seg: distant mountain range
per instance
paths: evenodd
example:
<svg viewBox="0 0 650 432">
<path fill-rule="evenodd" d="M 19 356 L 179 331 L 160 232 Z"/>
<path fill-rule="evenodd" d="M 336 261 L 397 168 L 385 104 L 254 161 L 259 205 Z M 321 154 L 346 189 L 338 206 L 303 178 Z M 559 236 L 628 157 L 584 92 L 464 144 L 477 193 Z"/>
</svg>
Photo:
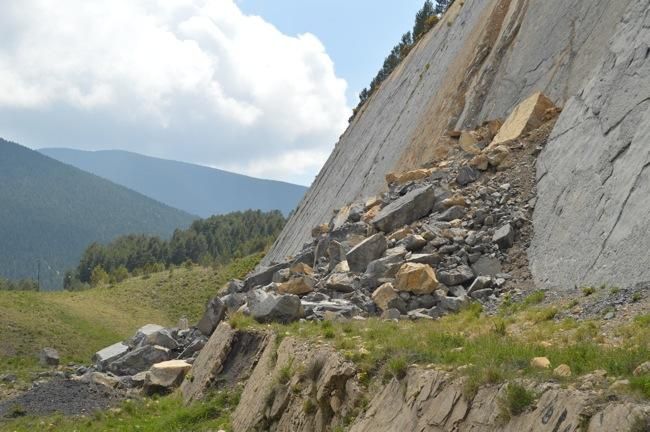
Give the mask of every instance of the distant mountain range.
<svg viewBox="0 0 650 432">
<path fill-rule="evenodd" d="M 283 182 L 259 179 L 203 166 L 151 157 L 129 152 L 112 150 L 102 151 L 84 151 L 60 148 L 45 148 L 38 151 L 48 156 L 99 176 L 143 194 L 168 205 L 205 218 L 214 215 L 249 209 L 258 209 L 263 211 L 280 210 L 286 215 L 295 208 L 306 191 L 306 187 Z"/>
<path fill-rule="evenodd" d="M 76 266 L 84 249 L 93 241 L 107 242 L 120 235 L 131 233 L 145 233 L 169 237 L 176 228 L 186 228 L 197 216 L 168 206 L 143 195 L 14 143 L 0 139 L 0 276 L 13 279 L 24 278 L 36 278 L 38 266 L 40 261 L 42 285 L 44 289 L 57 289 L 61 287 L 64 271 Z"/>
</svg>

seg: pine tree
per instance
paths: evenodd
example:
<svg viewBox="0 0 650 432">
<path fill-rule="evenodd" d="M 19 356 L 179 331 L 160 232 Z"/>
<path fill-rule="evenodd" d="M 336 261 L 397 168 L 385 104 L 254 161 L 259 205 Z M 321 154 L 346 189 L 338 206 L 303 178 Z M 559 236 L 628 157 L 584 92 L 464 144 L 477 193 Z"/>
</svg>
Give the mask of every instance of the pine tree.
<svg viewBox="0 0 650 432">
<path fill-rule="evenodd" d="M 427 20 L 436 13 L 433 4 L 431 0 L 426 0 L 422 8 L 418 11 L 416 15 L 415 22 L 413 30 L 413 40 L 416 41 L 420 39 L 429 29 L 427 26 Z"/>
</svg>

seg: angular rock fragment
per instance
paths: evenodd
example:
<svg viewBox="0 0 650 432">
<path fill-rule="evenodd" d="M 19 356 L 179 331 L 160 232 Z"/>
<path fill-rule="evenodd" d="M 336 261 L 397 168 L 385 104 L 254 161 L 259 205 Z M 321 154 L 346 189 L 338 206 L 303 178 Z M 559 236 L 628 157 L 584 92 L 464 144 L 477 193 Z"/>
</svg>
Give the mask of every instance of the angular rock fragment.
<svg viewBox="0 0 650 432">
<path fill-rule="evenodd" d="M 58 366 L 60 360 L 59 353 L 53 348 L 43 348 L 39 354 L 39 361 L 40 365 L 45 367 L 54 366 Z"/>
<path fill-rule="evenodd" d="M 476 181 L 480 178 L 480 172 L 475 169 L 471 167 L 462 167 L 459 171 L 455 181 L 461 186 L 465 186 Z"/>
<path fill-rule="evenodd" d="M 210 336 L 220 322 L 224 319 L 227 309 L 226 305 L 223 302 L 217 295 L 210 300 L 207 306 L 203 316 L 197 325 L 198 329 L 206 336 Z"/>
<path fill-rule="evenodd" d="M 129 348 L 127 345 L 121 342 L 119 342 L 102 349 L 93 355 L 92 360 L 98 370 L 102 371 L 106 369 L 107 364 L 112 362 L 116 360 L 128 352 Z"/>
<path fill-rule="evenodd" d="M 178 348 L 178 344 L 168 329 L 162 329 L 148 336 L 146 340 L 148 345 L 158 345 L 167 348 L 171 350 Z"/>
<path fill-rule="evenodd" d="M 493 140 L 490 146 L 495 146 L 499 144 L 519 138 L 524 134 L 537 128 L 543 124 L 546 120 L 545 115 L 547 110 L 555 108 L 553 102 L 540 92 L 536 92 L 518 105 L 511 113 L 506 120 Z"/>
<path fill-rule="evenodd" d="M 286 262 L 283 262 L 270 267 L 260 269 L 260 270 L 245 279 L 244 284 L 244 291 L 248 291 L 257 286 L 264 286 L 272 282 L 273 275 L 279 270 L 290 266 L 290 263 Z"/>
<path fill-rule="evenodd" d="M 440 215 L 436 218 L 441 221 L 448 222 L 458 219 L 462 219 L 465 215 L 467 211 L 465 207 L 459 206 L 453 206 L 445 211 Z"/>
<path fill-rule="evenodd" d="M 248 293 L 247 298 L 247 304 L 250 315 L 256 320 L 260 322 L 277 322 L 286 323 L 294 321 L 302 317 L 304 313 L 299 297 L 291 294 L 278 295 L 258 289 Z"/>
<path fill-rule="evenodd" d="M 369 263 L 381 257 L 387 248 L 387 244 L 385 236 L 381 233 L 377 233 L 357 245 L 347 253 L 346 258 L 351 271 L 358 272 L 364 272 L 366 269 Z"/>
<path fill-rule="evenodd" d="M 447 270 L 441 270 L 437 273 L 439 281 L 445 285 L 450 286 L 461 285 L 473 279 L 474 278 L 474 274 L 472 270 L 469 266 L 465 265 L 461 265 L 453 269 Z"/>
<path fill-rule="evenodd" d="M 396 275 L 395 289 L 399 291 L 410 292 L 416 294 L 429 294 L 435 291 L 438 286 L 438 280 L 436 279 L 436 275 L 431 267 L 425 264 L 409 263 L 405 263 L 400 268 Z"/>
<path fill-rule="evenodd" d="M 169 360 L 170 353 L 168 349 L 163 347 L 151 345 L 145 345 L 131 351 L 107 365 L 107 369 L 111 372 L 119 376 L 133 375 L 148 369 L 154 364 Z"/>
<path fill-rule="evenodd" d="M 146 376 L 144 386 L 145 393 L 150 394 L 164 394 L 179 386 L 182 382 L 185 376 L 190 370 L 192 366 L 183 360 L 171 360 L 159 363 L 153 365 Z"/>
<path fill-rule="evenodd" d="M 413 190 L 389 204 L 380 211 L 373 221 L 374 226 L 381 231 L 388 233 L 393 231 L 425 216 L 429 214 L 434 204 L 435 192 L 433 186 L 424 186 Z"/>
<path fill-rule="evenodd" d="M 288 281 L 284 283 L 279 284 L 277 289 L 279 293 L 284 294 L 289 294 L 302 295 L 310 293 L 314 290 L 315 280 L 310 276 L 294 276 Z"/>
<path fill-rule="evenodd" d="M 377 307 L 383 311 L 388 310 L 390 301 L 398 297 L 398 292 L 394 289 L 393 284 L 389 283 L 385 283 L 376 289 L 372 294 L 372 298 Z"/>
<path fill-rule="evenodd" d="M 335 291 L 348 293 L 356 291 L 355 280 L 353 276 L 349 274 L 345 273 L 332 273 L 326 280 L 325 284 L 326 288 Z"/>
<path fill-rule="evenodd" d="M 499 249 L 504 250 L 508 249 L 514 245 L 515 235 L 513 227 L 509 224 L 507 224 L 497 230 L 493 236 L 493 242 L 498 245 Z"/>
</svg>

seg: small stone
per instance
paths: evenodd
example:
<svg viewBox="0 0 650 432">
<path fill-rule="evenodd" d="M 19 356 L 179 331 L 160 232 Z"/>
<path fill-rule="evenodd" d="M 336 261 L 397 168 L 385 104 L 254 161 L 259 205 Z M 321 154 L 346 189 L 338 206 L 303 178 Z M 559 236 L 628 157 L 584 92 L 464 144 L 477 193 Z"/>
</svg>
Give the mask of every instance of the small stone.
<svg viewBox="0 0 650 432">
<path fill-rule="evenodd" d="M 437 219 L 441 221 L 447 222 L 458 219 L 462 219 L 465 215 L 467 210 L 462 206 L 453 206 L 441 214 Z"/>
<path fill-rule="evenodd" d="M 52 366 L 58 366 L 60 360 L 59 353 L 53 348 L 43 348 L 39 355 L 39 361 L 40 365 L 45 367 Z"/>
<path fill-rule="evenodd" d="M 413 234 L 413 230 L 409 227 L 405 227 L 400 229 L 399 229 L 390 234 L 387 238 L 388 241 L 396 241 L 396 242 L 401 240 L 408 236 L 409 234 Z"/>
<path fill-rule="evenodd" d="M 471 285 L 469 289 L 468 290 L 468 294 L 470 295 L 474 292 L 476 291 L 485 289 L 490 287 L 492 283 L 492 278 L 488 276 L 478 276 Z"/>
<path fill-rule="evenodd" d="M 474 168 L 478 170 L 485 171 L 487 170 L 489 165 L 489 161 L 486 155 L 482 154 L 480 154 L 471 159 L 469 162 L 470 167 Z"/>
<path fill-rule="evenodd" d="M 314 289 L 315 282 L 313 278 L 309 276 L 297 276 L 292 278 L 287 282 L 278 285 L 278 292 L 282 294 L 287 294 L 302 295 L 307 294 L 313 291 Z"/>
<path fill-rule="evenodd" d="M 630 385 L 630 381 L 626 379 L 615 380 L 609 387 L 609 390 L 617 392 L 627 391 L 629 389 Z"/>
<path fill-rule="evenodd" d="M 300 262 L 293 264 L 290 268 L 290 273 L 294 275 L 308 275 L 310 276 L 314 274 L 312 267 L 307 264 Z M 330 245 L 331 247 L 331 242 Z M 329 247 L 328 250 L 329 252 Z"/>
<path fill-rule="evenodd" d="M 556 376 L 561 377 L 570 377 L 572 374 L 571 367 L 565 364 L 561 364 L 553 370 L 553 374 Z"/>
<path fill-rule="evenodd" d="M 440 282 L 448 286 L 461 285 L 473 279 L 474 277 L 474 272 L 469 266 L 465 265 L 461 265 L 454 269 L 448 270 L 444 270 L 438 271 L 438 278 Z"/>
<path fill-rule="evenodd" d="M 481 153 L 481 149 L 477 146 L 478 140 L 474 133 L 467 131 L 462 131 L 459 140 L 459 145 L 463 151 L 472 154 L 477 155 Z"/>
<path fill-rule="evenodd" d="M 461 186 L 465 186 L 478 180 L 481 175 L 479 171 L 471 167 L 462 167 L 459 172 L 456 178 L 456 182 Z"/>
<path fill-rule="evenodd" d="M 633 375 L 637 377 L 644 375 L 649 375 L 650 373 L 650 361 L 647 361 L 637 366 L 633 372 Z"/>
<path fill-rule="evenodd" d="M 428 242 L 421 236 L 416 234 L 410 234 L 400 241 L 399 244 L 405 248 L 406 250 L 411 252 L 421 250 Z"/>
<path fill-rule="evenodd" d="M 493 236 L 493 242 L 496 243 L 501 250 L 506 250 L 513 246 L 514 242 L 515 235 L 513 227 L 509 224 L 507 224 L 497 230 Z"/>
<path fill-rule="evenodd" d="M 154 364 L 151 368 L 145 380 L 145 392 L 149 394 L 158 393 L 164 393 L 177 386 L 181 383 L 185 376 L 192 366 L 183 360 L 172 360 Z"/>
<path fill-rule="evenodd" d="M 393 308 L 389 309 L 388 309 L 382 313 L 381 318 L 385 320 L 399 320 L 401 316 L 401 314 L 399 310 Z"/>
<path fill-rule="evenodd" d="M 532 359 L 530 363 L 531 367 L 536 368 L 543 369 L 547 369 L 551 367 L 551 364 L 548 358 L 544 357 L 536 357 Z"/>
</svg>

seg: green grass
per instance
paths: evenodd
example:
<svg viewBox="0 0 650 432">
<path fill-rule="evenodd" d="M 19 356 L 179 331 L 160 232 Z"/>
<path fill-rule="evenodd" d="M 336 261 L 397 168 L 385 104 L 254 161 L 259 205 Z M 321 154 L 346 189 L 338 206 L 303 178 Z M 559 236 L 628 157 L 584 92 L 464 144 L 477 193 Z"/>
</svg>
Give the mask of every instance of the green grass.
<svg viewBox="0 0 650 432">
<path fill-rule="evenodd" d="M 176 269 L 153 274 L 146 278 L 140 277 L 131 278 L 113 286 L 106 286 L 79 292 L 0 292 L 0 373 L 12 372 L 24 375 L 37 368 L 37 354 L 40 349 L 47 346 L 57 349 L 62 357 L 62 362 L 88 363 L 93 353 L 106 346 L 129 337 L 142 325 L 152 323 L 168 326 L 176 325 L 180 317 L 187 317 L 191 323 L 198 321 L 206 303 L 229 279 L 243 276 L 259 262 L 260 255 L 240 259 L 219 269 L 197 267 Z"/>
<path fill-rule="evenodd" d="M 239 401 L 239 392 L 218 392 L 202 402 L 185 406 L 180 397 L 173 396 L 157 399 L 148 399 L 124 402 L 119 408 L 87 416 L 77 417 L 52 416 L 46 417 L 25 417 L 6 422 L 0 422 L 0 431 L 25 432 L 37 430 L 68 432 L 76 431 L 93 432 L 115 431 L 128 432 L 135 431 L 140 432 L 215 431 L 221 429 L 230 430 L 230 414 L 234 409 Z"/>
<path fill-rule="evenodd" d="M 505 421 L 512 417 L 517 416 L 525 412 L 532 404 L 536 398 L 534 393 L 521 385 L 514 383 L 509 383 L 506 388 L 503 396 L 499 402 L 500 402 L 502 412 L 501 414 Z"/>
</svg>

